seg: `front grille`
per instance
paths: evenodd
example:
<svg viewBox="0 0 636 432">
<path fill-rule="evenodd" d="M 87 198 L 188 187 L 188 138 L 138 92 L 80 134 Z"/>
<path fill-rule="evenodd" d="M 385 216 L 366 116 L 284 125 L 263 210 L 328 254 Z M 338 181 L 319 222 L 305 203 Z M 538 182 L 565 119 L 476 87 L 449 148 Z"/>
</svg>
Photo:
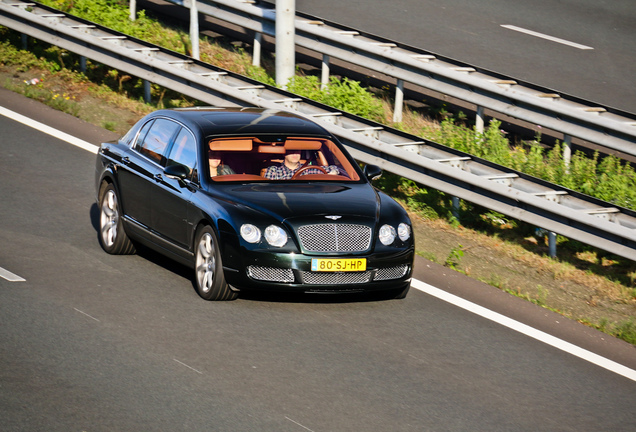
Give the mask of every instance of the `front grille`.
<svg viewBox="0 0 636 432">
<path fill-rule="evenodd" d="M 361 252 L 366 251 L 370 248 L 372 232 L 371 228 L 363 225 L 343 224 L 317 224 L 301 226 L 298 230 L 298 235 L 303 248 L 308 251 L 315 252 Z"/>
<path fill-rule="evenodd" d="M 278 268 L 255 266 L 249 266 L 247 269 L 248 276 L 256 280 L 275 282 L 291 283 L 295 281 L 293 271 L 290 269 Z"/>
<path fill-rule="evenodd" d="M 375 281 L 384 280 L 398 279 L 404 276 L 408 269 L 408 265 L 403 265 L 394 267 L 386 268 L 382 268 L 378 270 L 374 278 Z"/>
<path fill-rule="evenodd" d="M 352 284 L 369 283 L 371 276 L 371 271 L 361 272 L 337 273 L 326 273 L 302 271 L 301 276 L 304 283 L 310 285 L 339 285 Z"/>
</svg>

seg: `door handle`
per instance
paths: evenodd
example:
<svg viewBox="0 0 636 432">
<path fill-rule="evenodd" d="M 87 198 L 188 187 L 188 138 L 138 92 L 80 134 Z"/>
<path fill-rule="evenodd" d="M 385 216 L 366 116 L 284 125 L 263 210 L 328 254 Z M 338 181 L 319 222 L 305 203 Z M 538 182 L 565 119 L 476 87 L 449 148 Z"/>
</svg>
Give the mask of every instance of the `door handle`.
<svg viewBox="0 0 636 432">
<path fill-rule="evenodd" d="M 155 174 L 153 177 L 155 181 L 159 183 L 159 181 L 160 183 L 163 179 L 161 174 Z"/>
<path fill-rule="evenodd" d="M 122 158 L 122 162 L 125 166 L 126 165 L 130 164 L 130 158 L 127 156 L 126 156 Z"/>
</svg>

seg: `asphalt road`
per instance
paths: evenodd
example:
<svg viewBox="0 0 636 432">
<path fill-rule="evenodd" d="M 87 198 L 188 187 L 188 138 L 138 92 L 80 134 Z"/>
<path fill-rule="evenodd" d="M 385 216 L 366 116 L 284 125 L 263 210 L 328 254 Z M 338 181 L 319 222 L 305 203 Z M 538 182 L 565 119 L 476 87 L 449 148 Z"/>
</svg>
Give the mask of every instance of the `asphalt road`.
<svg viewBox="0 0 636 432">
<path fill-rule="evenodd" d="M 636 89 L 633 78 L 636 65 L 636 9 L 632 0 L 599 1 L 593 0 L 534 1 L 512 0 L 399 0 L 388 2 L 381 0 L 296 0 L 296 10 L 420 48 L 476 66 L 622 110 L 636 113 Z M 511 25 L 590 48 L 586 49 L 507 29 L 502 25 Z"/>
<path fill-rule="evenodd" d="M 636 427 L 636 382 L 414 289 L 403 302 L 363 297 L 330 298 L 249 296 L 228 303 L 205 302 L 196 295 L 189 271 L 146 250 L 135 256 L 109 256 L 101 250 L 97 239 L 93 176 L 95 155 L 0 115 L 0 267 L 26 279 L 16 283 L 0 277 L 0 430 L 5 431 L 363 431 L 538 431 L 633 431 Z M 528 322 L 636 368 L 634 348 L 465 278 L 418 259 L 415 277 Z M 95 144 L 113 135 L 0 89 L 0 103 Z"/>
</svg>

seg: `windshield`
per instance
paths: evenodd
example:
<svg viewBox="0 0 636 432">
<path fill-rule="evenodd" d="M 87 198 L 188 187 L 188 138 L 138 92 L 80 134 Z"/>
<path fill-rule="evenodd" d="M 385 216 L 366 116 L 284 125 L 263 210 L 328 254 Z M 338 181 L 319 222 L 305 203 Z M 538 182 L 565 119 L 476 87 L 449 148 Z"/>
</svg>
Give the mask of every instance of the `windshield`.
<svg viewBox="0 0 636 432">
<path fill-rule="evenodd" d="M 208 145 L 209 175 L 212 181 L 278 181 L 293 180 L 356 181 L 360 180 L 359 171 L 345 154 L 343 150 L 328 138 L 298 137 L 277 138 L 274 142 L 255 137 L 234 137 L 232 138 L 218 138 L 209 140 Z"/>
</svg>

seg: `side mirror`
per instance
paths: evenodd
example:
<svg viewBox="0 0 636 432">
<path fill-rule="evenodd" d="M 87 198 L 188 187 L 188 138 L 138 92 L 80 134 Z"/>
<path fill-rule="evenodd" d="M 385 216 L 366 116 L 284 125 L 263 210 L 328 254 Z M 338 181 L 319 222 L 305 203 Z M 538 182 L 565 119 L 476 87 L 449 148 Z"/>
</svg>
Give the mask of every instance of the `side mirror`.
<svg viewBox="0 0 636 432">
<path fill-rule="evenodd" d="M 183 165 L 178 164 L 168 166 L 164 169 L 164 173 L 167 177 L 178 180 L 183 181 L 189 176 L 189 169 Z"/>
<path fill-rule="evenodd" d="M 371 181 L 379 179 L 382 175 L 382 170 L 379 166 L 375 165 L 368 164 L 363 168 L 363 172 L 367 179 Z"/>
</svg>

